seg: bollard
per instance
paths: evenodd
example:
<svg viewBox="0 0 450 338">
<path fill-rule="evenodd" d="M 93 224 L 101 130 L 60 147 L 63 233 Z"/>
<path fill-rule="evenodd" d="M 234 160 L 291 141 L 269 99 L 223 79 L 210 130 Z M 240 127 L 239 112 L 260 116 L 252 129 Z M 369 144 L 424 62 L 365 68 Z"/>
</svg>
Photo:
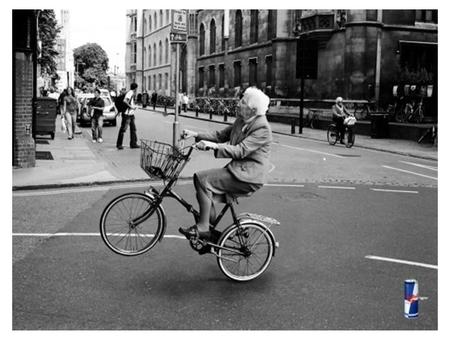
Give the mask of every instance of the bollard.
<svg viewBox="0 0 450 338">
<path fill-rule="evenodd" d="M 211 108 L 209 111 L 209 119 L 212 120 L 212 115 L 213 111 Z"/>
<path fill-rule="evenodd" d="M 199 115 L 199 108 L 198 105 L 195 109 L 195 112 L 197 118 Z"/>
<path fill-rule="evenodd" d="M 224 122 L 227 122 L 227 109 L 224 109 Z"/>
<path fill-rule="evenodd" d="M 293 119 L 291 119 L 291 134 L 295 134 L 295 120 Z"/>
</svg>

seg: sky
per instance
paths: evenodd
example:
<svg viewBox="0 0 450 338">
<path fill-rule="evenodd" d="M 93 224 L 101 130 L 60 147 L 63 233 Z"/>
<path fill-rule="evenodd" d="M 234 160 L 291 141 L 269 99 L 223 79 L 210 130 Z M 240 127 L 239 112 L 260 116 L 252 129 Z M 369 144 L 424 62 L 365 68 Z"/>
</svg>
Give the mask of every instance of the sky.
<svg viewBox="0 0 450 338">
<path fill-rule="evenodd" d="M 113 71 L 115 65 L 119 67 L 119 73 L 123 73 L 125 69 L 126 27 L 126 10 L 121 8 L 114 8 L 114 6 L 110 6 L 102 12 L 95 10 L 88 10 L 84 7 L 75 7 L 67 8 L 70 12 L 70 38 L 71 48 L 74 49 L 88 43 L 96 43 L 104 49 L 109 59 L 109 68 Z"/>
</svg>

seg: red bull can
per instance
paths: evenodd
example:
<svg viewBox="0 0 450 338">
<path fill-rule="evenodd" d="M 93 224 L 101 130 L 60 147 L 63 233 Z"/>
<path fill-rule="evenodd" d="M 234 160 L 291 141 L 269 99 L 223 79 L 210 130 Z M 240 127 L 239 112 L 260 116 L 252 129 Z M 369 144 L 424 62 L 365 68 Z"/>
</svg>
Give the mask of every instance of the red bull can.
<svg viewBox="0 0 450 338">
<path fill-rule="evenodd" d="M 417 280 L 413 279 L 409 279 L 404 281 L 404 316 L 407 318 L 417 318 L 419 311 L 419 288 Z"/>
</svg>

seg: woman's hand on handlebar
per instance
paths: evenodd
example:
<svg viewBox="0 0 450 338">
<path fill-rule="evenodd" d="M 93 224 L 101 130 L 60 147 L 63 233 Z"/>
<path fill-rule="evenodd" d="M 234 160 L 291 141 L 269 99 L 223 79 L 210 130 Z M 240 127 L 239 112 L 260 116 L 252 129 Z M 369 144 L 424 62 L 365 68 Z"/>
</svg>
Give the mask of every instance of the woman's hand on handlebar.
<svg viewBox="0 0 450 338">
<path fill-rule="evenodd" d="M 197 132 L 186 129 L 185 128 L 182 132 L 181 138 L 183 139 L 187 139 L 193 137 L 197 137 L 198 133 Z"/>
<path fill-rule="evenodd" d="M 199 150 L 214 150 L 218 148 L 218 144 L 213 142 L 203 140 L 197 143 L 196 144 L 196 148 Z"/>
</svg>

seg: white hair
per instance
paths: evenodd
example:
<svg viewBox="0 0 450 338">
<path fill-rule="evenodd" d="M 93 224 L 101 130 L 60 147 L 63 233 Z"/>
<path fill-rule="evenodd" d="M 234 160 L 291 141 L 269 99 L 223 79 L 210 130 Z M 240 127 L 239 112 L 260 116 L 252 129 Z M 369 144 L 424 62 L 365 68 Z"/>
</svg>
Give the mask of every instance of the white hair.
<svg viewBox="0 0 450 338">
<path fill-rule="evenodd" d="M 342 102 L 343 100 L 343 98 L 341 97 L 337 97 L 336 100 L 336 104 L 338 102 Z"/>
<path fill-rule="evenodd" d="M 255 87 L 250 87 L 245 90 L 244 94 L 243 94 L 246 100 L 248 107 L 256 110 L 256 115 L 265 115 L 268 108 L 270 102 L 270 98 L 264 93 L 259 89 Z"/>
</svg>

